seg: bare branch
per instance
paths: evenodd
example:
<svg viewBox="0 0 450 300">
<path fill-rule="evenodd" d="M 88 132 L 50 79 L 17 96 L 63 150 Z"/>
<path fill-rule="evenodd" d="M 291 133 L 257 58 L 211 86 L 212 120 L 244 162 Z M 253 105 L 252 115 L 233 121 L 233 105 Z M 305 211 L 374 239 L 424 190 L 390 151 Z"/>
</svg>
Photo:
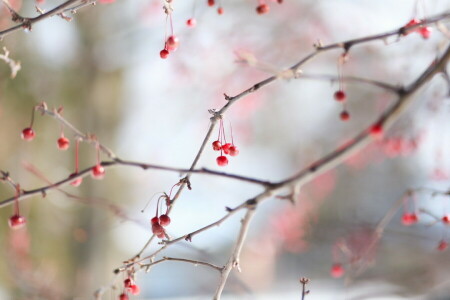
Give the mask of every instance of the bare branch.
<svg viewBox="0 0 450 300">
<path fill-rule="evenodd" d="M 239 263 L 240 254 L 242 250 L 247 234 L 249 229 L 250 223 L 255 213 L 255 209 L 250 207 L 247 211 L 244 217 L 241 222 L 241 228 L 235 245 L 228 261 L 223 270 L 221 274 L 221 278 L 220 280 L 213 299 L 218 300 L 220 299 L 229 275 L 232 269 L 235 268 L 240 272 L 241 271 Z"/>
<path fill-rule="evenodd" d="M 14 79 L 21 68 L 21 64 L 20 61 L 15 61 L 9 57 L 9 52 L 6 47 L 3 47 L 4 54 L 0 54 L 0 60 L 2 60 L 9 65 L 9 66 L 11 70 L 11 78 Z"/>
</svg>

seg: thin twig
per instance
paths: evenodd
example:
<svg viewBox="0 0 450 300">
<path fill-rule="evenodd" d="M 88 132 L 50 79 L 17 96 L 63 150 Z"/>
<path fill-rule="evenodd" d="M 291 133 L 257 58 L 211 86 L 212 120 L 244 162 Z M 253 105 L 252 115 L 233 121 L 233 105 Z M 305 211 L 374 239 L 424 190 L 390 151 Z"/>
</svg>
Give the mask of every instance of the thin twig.
<svg viewBox="0 0 450 300">
<path fill-rule="evenodd" d="M 240 272 L 241 271 L 239 261 L 241 252 L 249 229 L 250 223 L 255 213 L 255 208 L 249 208 L 241 222 L 241 227 L 235 245 L 231 254 L 228 261 L 224 267 L 221 273 L 221 277 L 213 299 L 215 300 L 219 300 L 223 291 L 229 275 L 232 269 L 235 268 Z"/>
<path fill-rule="evenodd" d="M 194 266 L 201 265 L 206 266 L 214 269 L 220 272 L 222 272 L 223 268 L 207 262 L 182 258 L 167 257 L 163 257 L 162 259 L 152 262 L 148 264 L 142 264 L 141 267 L 148 270 L 151 267 L 157 264 L 167 261 L 171 261 L 184 262 L 192 264 L 196 265 Z"/>
</svg>

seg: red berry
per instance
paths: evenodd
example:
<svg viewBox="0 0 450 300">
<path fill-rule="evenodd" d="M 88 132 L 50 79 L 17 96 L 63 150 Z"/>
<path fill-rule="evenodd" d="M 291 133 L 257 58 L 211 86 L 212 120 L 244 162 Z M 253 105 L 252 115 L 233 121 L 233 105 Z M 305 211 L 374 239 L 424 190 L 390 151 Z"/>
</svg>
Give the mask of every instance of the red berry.
<svg viewBox="0 0 450 300">
<path fill-rule="evenodd" d="M 81 177 L 78 178 L 73 181 L 69 184 L 75 187 L 78 187 L 82 182 L 83 178 Z M 73 177 L 79 174 L 77 173 L 73 173 L 69 175 L 69 177 Z"/>
<path fill-rule="evenodd" d="M 212 142 L 213 150 L 218 151 L 222 149 L 222 147 L 221 143 L 217 140 L 213 142 L 213 144 Z"/>
<path fill-rule="evenodd" d="M 224 13 L 224 9 L 221 7 L 220 6 L 217 10 L 218 14 L 221 15 Z"/>
<path fill-rule="evenodd" d="M 170 217 L 168 215 L 164 214 L 159 217 L 159 222 L 161 226 L 165 226 L 164 227 L 169 225 L 171 221 Z"/>
<path fill-rule="evenodd" d="M 215 4 L 215 0 L 209 0 L 207 1 L 208 5 L 209 6 L 214 6 Z"/>
<path fill-rule="evenodd" d="M 14 229 L 18 229 L 24 227 L 26 223 L 26 221 L 25 217 L 21 216 L 17 214 L 15 214 L 9 218 L 9 224 L 10 228 Z"/>
<path fill-rule="evenodd" d="M 414 213 L 404 213 L 402 217 L 402 224 L 405 226 L 409 226 L 414 224 L 418 222 L 418 216 Z"/>
<path fill-rule="evenodd" d="M 105 169 L 99 164 L 95 165 L 97 166 L 92 167 L 91 172 L 91 176 L 95 179 L 102 179 L 104 177 L 105 173 Z"/>
<path fill-rule="evenodd" d="M 229 154 L 230 152 L 230 148 L 232 145 L 231 143 L 227 143 L 223 145 L 222 148 L 222 149 L 225 154 Z"/>
<path fill-rule="evenodd" d="M 57 145 L 60 150 L 67 150 L 69 147 L 70 143 L 69 139 L 66 139 L 68 138 L 61 136 L 63 137 L 60 137 L 57 141 Z"/>
<path fill-rule="evenodd" d="M 346 111 L 345 110 L 340 113 L 340 118 L 342 121 L 346 121 L 350 119 L 350 114 Z"/>
<path fill-rule="evenodd" d="M 424 39 L 428 39 L 431 36 L 432 30 L 430 27 L 426 26 L 427 27 L 422 27 L 419 29 L 419 33 L 421 34 Z"/>
<path fill-rule="evenodd" d="M 131 278 L 128 278 L 124 280 L 124 287 L 127 288 L 131 287 L 131 286 L 133 282 Z"/>
<path fill-rule="evenodd" d="M 442 240 L 441 240 L 438 245 L 437 248 L 437 250 L 441 251 L 445 251 L 448 247 L 448 243 L 446 241 Z"/>
<path fill-rule="evenodd" d="M 23 130 L 21 135 L 22 139 L 27 140 L 25 141 L 30 141 L 34 139 L 35 135 L 35 133 L 31 127 L 28 127 Z"/>
<path fill-rule="evenodd" d="M 129 300 L 129 298 L 127 294 L 123 293 L 119 295 L 119 300 Z"/>
<path fill-rule="evenodd" d="M 383 135 L 383 128 L 381 124 L 374 124 L 370 129 L 370 134 L 375 138 L 381 138 Z"/>
<path fill-rule="evenodd" d="M 154 234 L 158 235 L 159 238 L 159 235 L 163 234 L 164 234 L 164 230 L 162 226 L 158 223 L 153 223 L 152 226 L 152 230 L 153 234 Z"/>
<path fill-rule="evenodd" d="M 408 28 L 414 26 L 421 23 L 421 20 L 415 18 L 411 20 L 403 27 Z M 412 30 L 408 30 L 405 34 L 406 35 L 412 32 L 418 31 L 420 29 L 416 28 Z"/>
<path fill-rule="evenodd" d="M 188 19 L 186 23 L 188 27 L 195 27 L 196 25 L 196 20 L 195 18 L 192 18 Z"/>
<path fill-rule="evenodd" d="M 233 147 L 232 145 L 229 149 L 229 155 L 232 156 L 237 156 L 239 153 L 239 151 L 237 147 L 233 145 Z"/>
<path fill-rule="evenodd" d="M 159 224 L 159 218 L 156 216 L 151 219 L 151 224 Z"/>
<path fill-rule="evenodd" d="M 268 13 L 270 11 L 270 7 L 266 4 L 262 4 L 258 6 L 257 6 L 256 10 L 259 15 L 260 13 L 260 15 Z"/>
<path fill-rule="evenodd" d="M 178 48 L 179 44 L 179 39 L 174 35 L 170 36 L 169 36 L 167 40 L 167 47 L 169 51 L 174 51 Z"/>
<path fill-rule="evenodd" d="M 138 295 L 140 293 L 140 289 L 138 285 L 134 284 L 132 284 L 129 288 L 130 293 L 134 295 Z"/>
<path fill-rule="evenodd" d="M 160 56 L 162 59 L 166 59 L 169 55 L 169 51 L 165 49 L 164 49 L 160 51 Z"/>
<path fill-rule="evenodd" d="M 442 222 L 445 224 L 449 225 L 450 223 L 450 215 L 446 215 L 442 217 Z"/>
<path fill-rule="evenodd" d="M 342 102 L 346 100 L 346 94 L 343 90 L 339 90 L 335 92 L 334 95 L 335 100 L 339 102 Z"/>
<path fill-rule="evenodd" d="M 165 232 L 163 231 L 155 235 L 157 236 L 157 237 L 161 239 L 165 238 Z"/>
<path fill-rule="evenodd" d="M 345 272 L 345 270 L 341 264 L 339 263 L 334 263 L 330 270 L 330 275 L 334 278 L 339 278 L 343 276 Z"/>
<path fill-rule="evenodd" d="M 221 156 L 217 157 L 216 161 L 219 166 L 224 166 L 228 165 L 228 160 L 226 156 Z"/>
</svg>

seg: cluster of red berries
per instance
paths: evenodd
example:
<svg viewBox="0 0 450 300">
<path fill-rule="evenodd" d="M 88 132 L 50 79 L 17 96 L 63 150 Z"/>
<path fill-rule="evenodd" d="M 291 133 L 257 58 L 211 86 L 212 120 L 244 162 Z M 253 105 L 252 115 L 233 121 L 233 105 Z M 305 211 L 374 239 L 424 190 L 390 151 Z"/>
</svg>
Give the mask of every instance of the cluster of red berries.
<svg viewBox="0 0 450 300">
<path fill-rule="evenodd" d="M 413 32 L 416 32 L 421 35 L 424 39 L 428 39 L 431 35 L 432 31 L 431 27 L 427 26 L 418 26 L 413 29 L 409 29 L 409 28 L 420 24 L 424 21 L 416 18 L 415 18 L 411 20 L 404 26 L 405 30 L 406 28 L 405 35 L 407 35 Z"/>
<path fill-rule="evenodd" d="M 171 220 L 169 216 L 168 217 L 168 212 L 170 205 L 170 195 L 173 189 L 173 187 L 177 185 L 177 184 L 172 187 L 170 194 L 168 195 L 164 193 L 163 195 L 158 198 L 155 217 L 154 216 L 151 220 L 151 225 L 152 233 L 158 237 L 158 238 L 162 239 L 166 237 L 166 233 L 164 227 L 166 227 L 171 224 Z M 160 199 L 165 199 L 166 209 L 166 213 L 164 214 L 159 215 L 158 211 L 159 211 Z"/>
<path fill-rule="evenodd" d="M 418 223 L 419 221 L 419 216 L 417 212 L 412 212 L 408 211 L 407 207 L 407 201 L 410 199 L 414 199 L 412 200 L 416 201 L 412 193 L 407 196 L 409 197 L 404 200 L 404 211 L 401 218 L 401 221 L 404 226 L 411 226 Z M 448 243 L 445 239 L 441 239 L 443 240 L 440 240 L 436 248 L 439 251 L 445 251 L 448 247 Z M 443 225 L 450 226 L 450 214 L 444 214 L 441 218 L 437 218 L 438 221 L 442 222 Z"/>
<path fill-rule="evenodd" d="M 214 151 L 220 151 L 220 155 L 216 159 L 218 166 L 227 166 L 228 164 L 228 158 L 224 155 L 236 156 L 240 153 L 238 149 L 236 145 L 235 147 L 232 130 L 231 128 L 231 143 L 226 142 L 226 138 L 222 119 L 220 119 L 220 122 L 218 139 L 212 143 L 212 147 Z"/>
<path fill-rule="evenodd" d="M 339 56 L 338 63 L 338 71 L 339 85 L 339 89 L 335 92 L 333 96 L 336 101 L 342 104 L 342 110 L 340 114 L 340 119 L 343 121 L 347 121 L 350 119 L 350 115 L 346 108 L 346 104 L 347 96 L 345 91 L 344 90 L 344 83 L 342 79 L 342 68 L 343 64 L 347 61 L 349 57 L 347 52 L 344 52 L 343 54 Z"/>
<path fill-rule="evenodd" d="M 417 137 L 406 138 L 400 137 L 395 137 L 385 138 L 380 145 L 385 154 L 389 157 L 404 156 L 410 155 L 412 153 L 417 149 L 422 140 L 421 135 Z"/>
<path fill-rule="evenodd" d="M 179 38 L 174 35 L 172 35 L 168 37 L 165 42 L 164 49 L 160 51 L 160 56 L 162 59 L 166 59 L 169 55 L 169 54 L 177 49 L 179 45 Z"/>
<path fill-rule="evenodd" d="M 119 295 L 119 300 L 128 300 L 129 298 L 127 292 L 131 293 L 133 295 L 137 295 L 140 293 L 140 289 L 138 285 L 136 285 L 134 279 L 131 277 L 130 277 L 124 280 L 124 291 L 123 293 Z"/>
<path fill-rule="evenodd" d="M 265 14 L 270 12 L 270 7 L 263 1 L 265 0 L 258 0 L 259 4 L 256 8 L 256 13 L 260 15 Z M 278 3 L 281 4 L 283 3 L 283 0 L 277 0 Z"/>
</svg>

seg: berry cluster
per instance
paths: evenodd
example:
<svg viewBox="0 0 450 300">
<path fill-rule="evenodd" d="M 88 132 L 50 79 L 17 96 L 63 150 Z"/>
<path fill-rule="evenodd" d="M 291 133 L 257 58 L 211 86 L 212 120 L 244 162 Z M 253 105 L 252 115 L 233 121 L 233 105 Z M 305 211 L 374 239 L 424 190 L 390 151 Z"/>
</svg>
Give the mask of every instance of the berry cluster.
<svg viewBox="0 0 450 300">
<path fill-rule="evenodd" d="M 432 31 L 431 27 L 422 25 L 420 26 L 415 26 L 420 24 L 424 21 L 416 18 L 414 18 L 408 22 L 404 27 L 405 29 L 405 33 L 403 34 L 407 35 L 413 32 L 415 32 L 421 35 L 424 39 L 428 39 L 431 35 Z M 411 27 L 415 27 L 411 29 L 410 30 Z"/>
<path fill-rule="evenodd" d="M 340 114 L 340 119 L 343 121 L 347 121 L 350 119 L 350 115 L 346 108 L 346 102 L 347 96 L 344 90 L 344 83 L 342 79 L 342 67 L 344 63 L 348 60 L 348 53 L 346 52 L 339 57 L 338 64 L 339 89 L 334 93 L 334 99 L 338 102 L 342 104 L 342 110 Z"/>
<path fill-rule="evenodd" d="M 240 153 L 237 147 L 234 143 L 233 135 L 231 126 L 230 125 L 231 139 L 231 143 L 227 142 L 227 141 L 224 129 L 223 121 L 224 120 L 220 119 L 220 123 L 219 130 L 218 139 L 212 143 L 212 147 L 214 151 L 220 151 L 220 155 L 216 159 L 218 166 L 224 166 L 228 165 L 228 158 L 224 155 L 236 156 Z"/>
<path fill-rule="evenodd" d="M 420 211 L 415 208 L 417 201 L 413 192 L 409 192 L 403 200 L 403 213 L 401 217 L 401 223 L 405 226 L 411 226 L 419 222 L 419 213 Z M 450 214 L 444 214 L 442 217 L 434 216 L 436 220 L 436 223 L 441 223 L 446 226 L 450 226 Z M 448 243 L 444 237 L 439 242 L 436 248 L 439 251 L 445 251 L 448 247 Z M 412 202 L 412 210 L 408 209 L 408 202 Z M 427 212 L 430 216 L 432 214 Z"/>
<path fill-rule="evenodd" d="M 152 233 L 158 237 L 158 238 L 162 239 L 166 237 L 166 233 L 164 227 L 166 227 L 171 224 L 171 220 L 169 216 L 168 217 L 168 212 L 170 205 L 171 200 L 170 199 L 170 194 L 168 195 L 164 193 L 163 195 L 158 198 L 158 199 L 155 216 L 151 219 L 151 225 Z M 166 211 L 166 213 L 164 214 L 159 215 L 159 209 L 160 201 L 161 199 L 165 199 Z M 173 188 L 173 186 L 171 190 L 172 192 Z"/>
<path fill-rule="evenodd" d="M 128 278 L 124 280 L 124 291 L 119 296 L 119 300 L 128 300 L 129 298 L 127 293 L 131 293 L 133 295 L 137 295 L 140 293 L 140 289 L 139 287 L 135 282 L 133 276 L 129 276 Z"/>
</svg>

